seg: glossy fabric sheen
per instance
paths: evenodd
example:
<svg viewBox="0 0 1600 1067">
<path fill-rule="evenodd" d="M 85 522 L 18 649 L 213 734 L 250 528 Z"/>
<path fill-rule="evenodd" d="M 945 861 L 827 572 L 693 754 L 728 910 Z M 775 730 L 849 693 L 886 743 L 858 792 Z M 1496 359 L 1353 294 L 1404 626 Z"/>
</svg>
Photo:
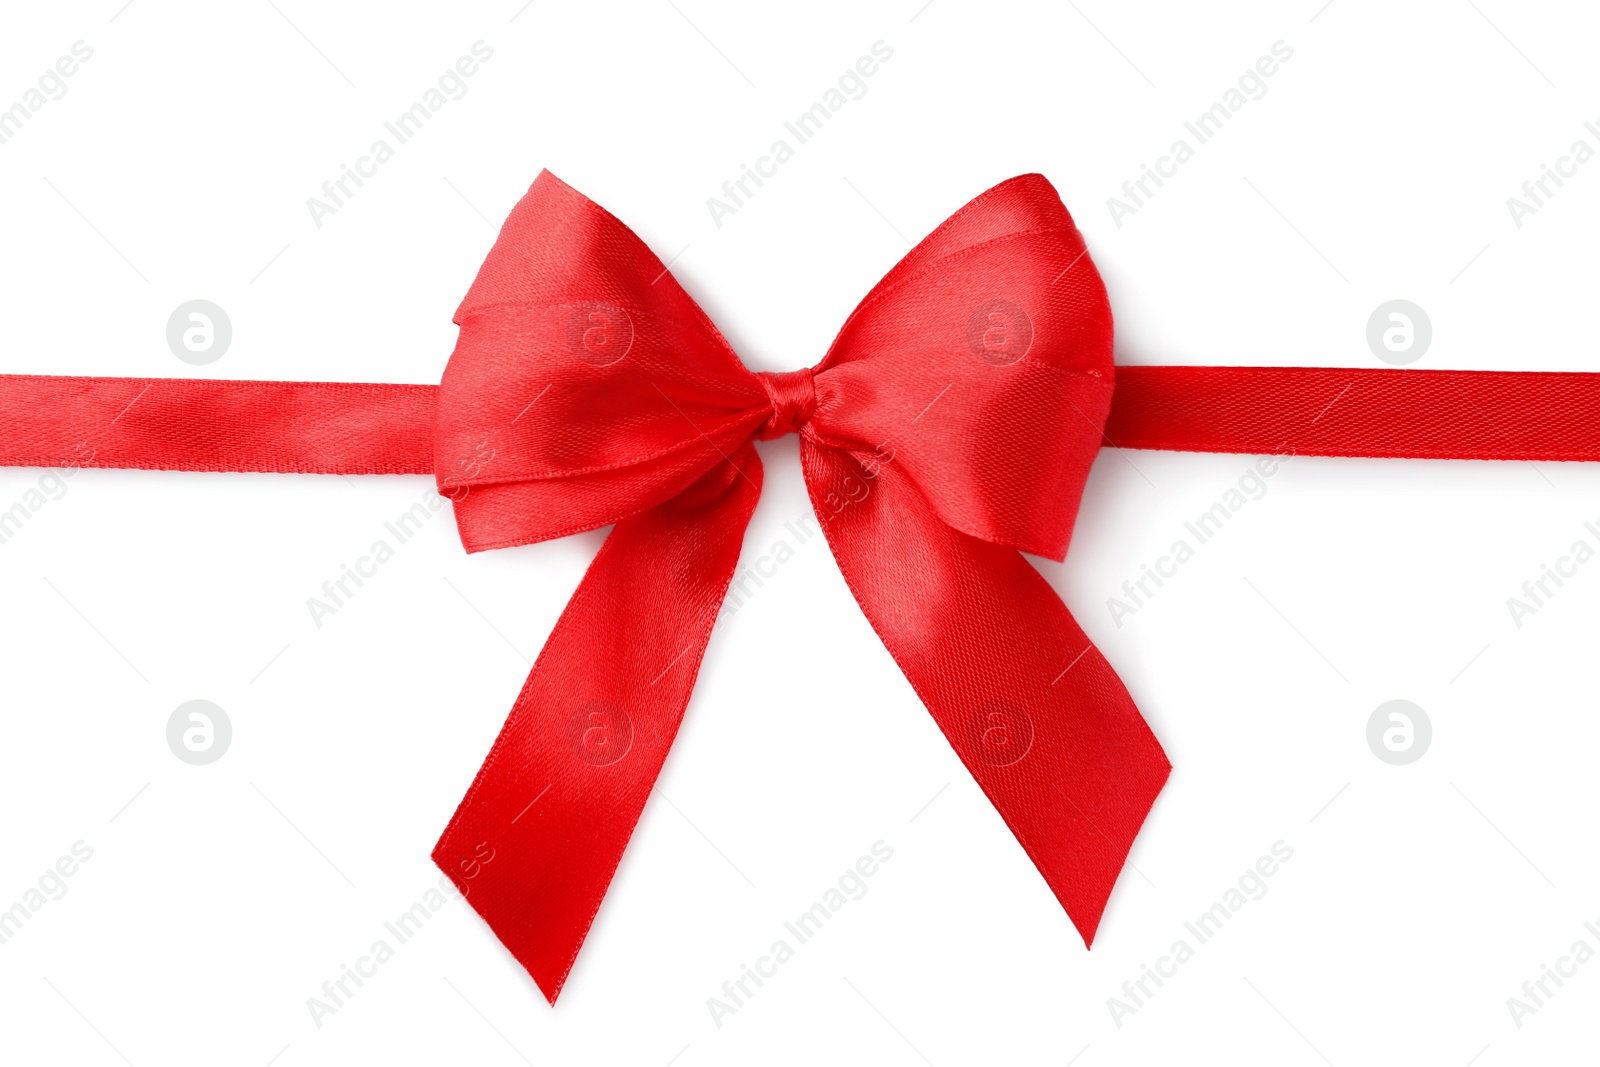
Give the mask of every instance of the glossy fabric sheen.
<svg viewBox="0 0 1600 1067">
<path fill-rule="evenodd" d="M 925 705 L 1089 944 L 1132 842 L 1171 768 L 1118 678 L 1021 551 L 1062 559 L 1090 465 L 1102 443 L 1138 448 L 1451 458 L 1600 459 L 1600 375 L 1174 366 L 1120 369 L 1113 401 L 1112 323 L 1102 284 L 1064 207 L 1041 175 L 1013 178 L 978 197 L 917 246 L 860 304 L 816 368 L 752 375 L 664 266 L 621 222 L 546 172 L 515 208 L 456 315 L 460 338 L 439 386 L 0 376 L 0 464 L 339 473 L 432 473 L 451 500 L 468 551 L 517 545 L 614 526 L 542 650 L 493 748 L 434 850 L 434 857 L 553 1003 L 585 938 L 679 726 L 763 481 L 753 441 L 798 432 L 807 492 L 850 590 Z"/>
</svg>

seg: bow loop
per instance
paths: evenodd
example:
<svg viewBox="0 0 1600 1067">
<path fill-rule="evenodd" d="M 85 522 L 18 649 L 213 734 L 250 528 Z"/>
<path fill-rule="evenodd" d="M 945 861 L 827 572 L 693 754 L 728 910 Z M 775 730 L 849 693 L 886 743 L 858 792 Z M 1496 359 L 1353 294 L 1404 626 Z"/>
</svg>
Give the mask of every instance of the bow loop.
<svg viewBox="0 0 1600 1067">
<path fill-rule="evenodd" d="M 461 335 L 441 380 L 435 454 L 439 490 L 454 500 L 458 526 L 468 551 L 529 543 L 603 526 L 654 507 L 684 491 L 738 449 L 765 417 L 766 394 L 703 313 L 649 249 L 620 221 L 546 171 L 514 209 L 456 315 Z"/>
<path fill-rule="evenodd" d="M 922 491 L 943 521 L 965 534 L 1059 560 L 1064 556 L 1085 481 L 1100 444 L 1113 388 L 1112 321 L 1105 290 L 1074 224 L 1049 182 L 1038 174 L 1004 182 L 978 197 L 914 248 L 853 311 L 818 370 L 817 382 L 825 399 L 813 424 L 821 438 L 853 453 L 867 466 L 893 462 Z"/>
</svg>

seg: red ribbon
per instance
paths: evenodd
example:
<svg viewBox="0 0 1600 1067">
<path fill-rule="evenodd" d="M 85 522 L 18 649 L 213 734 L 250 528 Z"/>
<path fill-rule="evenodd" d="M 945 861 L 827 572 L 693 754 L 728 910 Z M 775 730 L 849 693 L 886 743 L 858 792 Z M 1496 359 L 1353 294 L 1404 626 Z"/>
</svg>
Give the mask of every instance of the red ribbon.
<svg viewBox="0 0 1600 1067">
<path fill-rule="evenodd" d="M 439 387 L 0 376 L 0 464 L 349 473 L 432 473 L 450 497 L 467 551 L 524 544 L 614 525 L 549 638 L 488 757 L 432 854 L 553 1003 L 588 931 L 680 723 L 763 480 L 753 441 L 797 432 L 812 506 L 853 595 L 941 729 L 1045 878 L 1088 945 L 1136 834 L 1171 768 L 1117 676 L 1022 552 L 1063 559 L 1088 470 L 1102 442 L 1136 448 L 1449 458 L 1600 459 L 1600 375 L 1265 368 L 1120 368 L 1113 404 L 1112 321 L 1103 287 L 1071 218 L 1043 176 L 1020 176 L 982 194 L 927 237 L 866 296 L 815 369 L 753 375 L 657 258 L 618 220 L 546 172 L 513 211 L 455 318 L 461 336 Z"/>
</svg>

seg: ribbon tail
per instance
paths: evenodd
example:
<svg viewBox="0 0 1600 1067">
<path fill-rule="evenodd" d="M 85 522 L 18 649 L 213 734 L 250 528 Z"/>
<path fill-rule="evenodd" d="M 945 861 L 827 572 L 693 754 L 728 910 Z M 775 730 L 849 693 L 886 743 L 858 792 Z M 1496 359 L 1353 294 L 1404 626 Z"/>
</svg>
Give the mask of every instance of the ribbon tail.
<svg viewBox="0 0 1600 1067">
<path fill-rule="evenodd" d="M 887 464 L 870 476 L 850 453 L 805 442 L 801 453 L 814 508 L 845 578 L 866 616 L 946 737 L 1054 892 L 1088 947 L 1137 833 L 1171 771 L 1169 761 L 1116 674 L 1089 641 L 1052 588 L 1017 550 L 974 538 L 945 525 L 906 474 Z"/>
<path fill-rule="evenodd" d="M 591 925 L 677 732 L 720 606 L 737 564 L 744 532 L 759 495 L 762 467 L 748 443 L 689 489 L 656 508 L 617 522 L 556 625 L 480 771 L 431 855 L 554 1004 Z"/>
</svg>

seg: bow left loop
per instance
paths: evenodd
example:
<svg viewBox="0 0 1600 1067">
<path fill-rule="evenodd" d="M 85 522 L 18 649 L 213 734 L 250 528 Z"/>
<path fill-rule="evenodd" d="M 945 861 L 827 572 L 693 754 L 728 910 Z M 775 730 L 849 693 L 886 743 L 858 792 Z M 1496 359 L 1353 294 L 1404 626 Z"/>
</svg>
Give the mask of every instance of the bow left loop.
<svg viewBox="0 0 1600 1067">
<path fill-rule="evenodd" d="M 623 223 L 545 171 L 510 215 L 455 317 L 461 333 L 440 385 L 435 461 L 440 491 L 456 500 L 457 523 L 468 552 L 530 543 L 608 525 L 674 498 L 739 449 L 769 413 L 765 392 L 699 308 L 647 247 Z"/>
</svg>

